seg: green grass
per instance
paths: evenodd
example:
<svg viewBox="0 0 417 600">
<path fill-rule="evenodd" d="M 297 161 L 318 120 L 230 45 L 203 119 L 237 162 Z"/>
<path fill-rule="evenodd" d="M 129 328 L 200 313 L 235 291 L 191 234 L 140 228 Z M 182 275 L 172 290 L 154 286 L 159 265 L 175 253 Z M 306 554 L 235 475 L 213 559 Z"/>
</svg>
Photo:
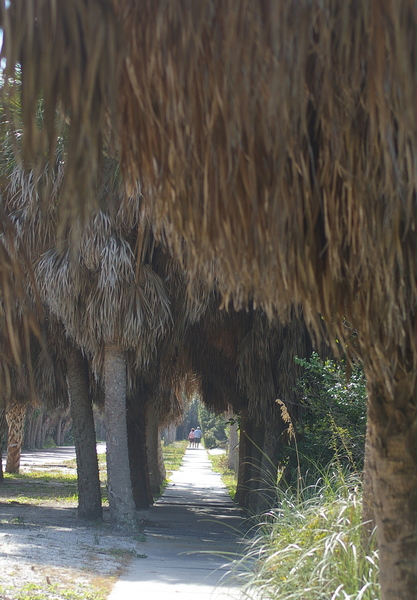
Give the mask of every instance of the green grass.
<svg viewBox="0 0 417 600">
<path fill-rule="evenodd" d="M 188 444 L 187 440 L 180 440 L 168 445 L 162 444 L 162 451 L 168 479 L 173 472 L 179 469 Z"/>
<path fill-rule="evenodd" d="M 241 563 L 247 566 L 247 588 L 254 590 L 264 599 L 285 600 L 376 600 L 379 596 L 377 552 L 374 539 L 364 541 L 364 534 L 361 522 L 361 499 L 360 482 L 358 476 L 345 479 L 335 472 L 333 480 L 327 478 L 323 486 L 302 490 L 301 497 L 282 492 L 278 505 L 259 517 L 249 551 Z"/>
<path fill-rule="evenodd" d="M 3 500 L 11 499 L 16 502 L 38 504 L 46 501 L 61 501 L 64 503 L 71 503 L 77 500 L 77 479 L 75 474 L 63 474 L 59 472 L 32 471 L 32 472 L 17 474 L 4 473 L 4 485 L 0 487 L 0 498 Z"/>
<path fill-rule="evenodd" d="M 171 476 L 173 472 L 179 469 L 188 444 L 187 440 L 183 440 L 179 441 L 176 441 L 171 444 L 165 445 L 162 441 L 162 450 L 163 458 L 166 470 L 166 477 L 163 481 L 158 491 L 153 498 L 155 502 L 162 495 L 168 484 Z"/>
<path fill-rule="evenodd" d="M 223 482 L 226 487 L 231 498 L 234 499 L 236 491 L 237 479 L 236 472 L 228 468 L 228 459 L 227 454 L 222 454 L 214 455 L 208 454 L 209 458 L 212 464 L 213 471 L 220 473 Z"/>
<path fill-rule="evenodd" d="M 72 503 L 77 502 L 78 495 L 77 486 L 77 477 L 76 473 L 64 473 L 60 470 L 52 471 L 44 471 L 40 469 L 18 474 L 4 474 L 5 484 L 0 487 L 0 500 L 6 501 L 11 499 L 18 502 L 28 504 L 26 503 L 38 504 L 50 501 L 66 503 Z M 105 501 L 107 497 L 105 485 L 105 473 L 101 475 L 102 486 L 102 497 Z"/>
<path fill-rule="evenodd" d="M 75 470 L 67 473 L 60 469 L 46 470 L 39 468 L 31 471 L 18 474 L 4 474 L 5 484 L 0 487 L 0 501 L 7 502 L 16 502 L 36 505 L 50 501 L 71 504 L 77 503 L 78 497 L 76 467 L 76 459 L 64 462 L 64 467 Z M 165 465 L 167 470 L 167 479 L 171 476 L 172 472 L 179 468 L 188 442 L 184 440 L 162 447 Z M 105 454 L 98 454 L 98 460 L 103 503 L 107 502 L 107 492 L 106 485 L 107 481 L 106 458 Z"/>
<path fill-rule="evenodd" d="M 111 588 L 107 582 L 102 582 L 95 588 L 88 584 L 77 582 L 66 582 L 58 584 L 46 581 L 39 583 L 26 583 L 18 589 L 10 589 L 0 585 L 0 599 L 12 600 L 106 600 Z M 71 585 L 71 589 L 66 586 Z"/>
<path fill-rule="evenodd" d="M 89 589 L 84 586 L 80 586 L 76 589 L 62 589 L 61 585 L 47 584 L 40 585 L 38 584 L 25 584 L 18 592 L 14 592 L 13 600 L 44 600 L 48 599 L 55 600 L 105 600 L 108 593 L 100 590 Z M 9 598 L 9 596 L 4 597 Z"/>
</svg>

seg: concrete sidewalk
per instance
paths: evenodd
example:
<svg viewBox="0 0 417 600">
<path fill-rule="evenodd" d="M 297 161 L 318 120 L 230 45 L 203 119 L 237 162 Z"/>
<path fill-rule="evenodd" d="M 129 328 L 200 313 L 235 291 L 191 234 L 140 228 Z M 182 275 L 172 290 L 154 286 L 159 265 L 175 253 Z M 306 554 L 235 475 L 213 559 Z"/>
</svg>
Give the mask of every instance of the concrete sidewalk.
<svg viewBox="0 0 417 600">
<path fill-rule="evenodd" d="M 240 591 L 236 570 L 225 565 L 244 552 L 243 535 L 245 524 L 236 506 L 232 503 L 218 473 L 213 472 L 205 448 L 193 448 L 186 451 L 180 470 L 173 474 L 172 481 L 156 504 L 147 511 L 141 511 L 146 538 L 142 548 L 147 557 L 134 559 L 129 569 L 114 586 L 108 600 L 189 600 L 198 598 L 204 600 L 238 600 L 249 598 Z"/>
</svg>

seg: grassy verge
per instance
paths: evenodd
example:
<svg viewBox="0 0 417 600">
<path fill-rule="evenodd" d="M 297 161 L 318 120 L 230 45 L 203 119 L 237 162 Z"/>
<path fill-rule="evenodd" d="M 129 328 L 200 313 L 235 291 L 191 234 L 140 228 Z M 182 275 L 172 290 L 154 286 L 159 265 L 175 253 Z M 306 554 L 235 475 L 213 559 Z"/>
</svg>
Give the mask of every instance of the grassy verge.
<svg viewBox="0 0 417 600">
<path fill-rule="evenodd" d="M 60 468 L 44 470 L 42 467 L 34 468 L 31 471 L 18 474 L 11 474 L 5 473 L 4 478 L 7 485 L 0 487 L 0 499 L 12 499 L 16 501 L 37 505 L 42 503 L 53 502 L 59 502 L 65 504 L 72 504 L 77 502 L 78 496 L 77 486 L 76 463 L 75 461 L 67 461 L 63 464 L 63 468 L 69 468 L 68 472 Z M 107 502 L 105 454 L 99 456 L 100 481 L 103 504 Z"/>
<path fill-rule="evenodd" d="M 222 480 L 226 487 L 231 498 L 234 499 L 236 491 L 237 479 L 236 472 L 228 468 L 228 459 L 226 454 L 220 454 L 216 455 L 208 454 L 209 458 L 212 464 L 213 471 L 220 473 Z"/>
<path fill-rule="evenodd" d="M 174 471 L 178 470 L 180 466 L 188 444 L 187 440 L 180 440 L 168 445 L 162 444 L 162 449 L 164 461 L 167 473 L 167 477 L 168 481 Z"/>
<path fill-rule="evenodd" d="M 53 471 L 46 471 L 39 470 L 20 474 L 4 474 L 5 485 L 0 488 L 0 499 L 12 499 L 17 502 L 22 502 L 36 505 L 50 501 L 66 503 L 73 503 L 77 501 L 77 476 L 73 473 L 63 473 L 59 470 Z"/>
<path fill-rule="evenodd" d="M 4 474 L 7 485 L 0 487 L 0 500 L 19 502 L 36 505 L 51 502 L 74 505 L 78 500 L 77 486 L 76 463 L 75 459 L 63 463 L 64 468 L 68 469 L 68 473 L 59 468 L 44 470 L 40 467 L 21 474 Z M 167 472 L 167 482 L 173 471 L 180 469 L 179 468 L 187 446 L 187 441 L 183 440 L 162 447 L 164 460 Z M 107 479 L 106 454 L 98 454 L 98 460 L 103 504 L 107 506 L 107 494 L 106 483 Z"/>
<path fill-rule="evenodd" d="M 376 600 L 379 596 L 377 551 L 373 539 L 365 541 L 361 520 L 361 495 L 359 478 L 342 479 L 338 473 L 332 480 L 327 479 L 324 486 L 304 490 L 298 499 L 289 493 L 282 493 L 276 507 L 259 517 L 250 549 L 242 563 L 247 564 L 247 589 L 254 590 L 264 598 L 272 598 L 278 600 Z"/>
</svg>

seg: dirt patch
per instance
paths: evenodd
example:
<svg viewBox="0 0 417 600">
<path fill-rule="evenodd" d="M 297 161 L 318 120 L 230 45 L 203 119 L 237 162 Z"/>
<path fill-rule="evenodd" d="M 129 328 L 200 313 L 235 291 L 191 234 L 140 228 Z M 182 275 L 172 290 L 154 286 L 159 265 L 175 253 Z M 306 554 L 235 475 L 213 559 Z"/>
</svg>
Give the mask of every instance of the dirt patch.
<svg viewBox="0 0 417 600">
<path fill-rule="evenodd" d="M 35 504 L 10 498 L 6 492 L 8 486 L 7 481 L 0 489 L 0 600 L 34 600 L 38 599 L 63 600 L 102 600 L 107 597 L 115 581 L 127 566 L 133 557 L 146 557 L 146 543 L 143 535 L 125 535 L 110 525 L 108 508 L 104 508 L 104 522 L 87 525 L 78 519 L 76 504 L 51 500 L 39 501 Z"/>
</svg>

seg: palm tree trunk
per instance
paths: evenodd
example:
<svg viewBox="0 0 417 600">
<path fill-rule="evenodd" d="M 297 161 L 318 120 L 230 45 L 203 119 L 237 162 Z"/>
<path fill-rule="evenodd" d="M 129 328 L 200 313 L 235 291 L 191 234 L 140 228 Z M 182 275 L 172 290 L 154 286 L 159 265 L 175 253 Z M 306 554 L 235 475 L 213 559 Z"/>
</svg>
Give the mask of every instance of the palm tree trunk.
<svg viewBox="0 0 417 600">
<path fill-rule="evenodd" d="M 176 429 L 177 429 L 176 425 L 172 424 L 164 428 L 163 432 L 164 434 L 164 441 L 165 445 L 168 445 L 174 443 L 176 439 Z"/>
<path fill-rule="evenodd" d="M 365 444 L 364 469 L 363 474 L 363 492 L 362 515 L 362 520 L 364 524 L 364 536 L 369 538 L 375 527 L 374 502 L 374 498 L 371 467 L 371 450 L 370 431 L 369 414 L 368 414 L 367 421 Z M 369 402 L 368 404 L 368 413 L 369 413 Z"/>
<path fill-rule="evenodd" d="M 228 447 L 228 468 L 236 472 L 238 469 L 238 454 L 239 440 L 238 423 L 236 420 L 230 427 Z"/>
<path fill-rule="evenodd" d="M 76 452 L 77 464 L 78 506 L 78 516 L 83 519 L 94 520 L 102 518 L 101 496 L 94 424 L 92 404 L 89 392 L 89 382 L 87 365 L 80 350 L 74 347 L 71 351 L 67 365 L 67 370 L 73 433 Z"/>
<path fill-rule="evenodd" d="M 269 509 L 275 504 L 277 496 L 278 459 L 279 453 L 279 448 L 282 442 L 282 438 L 284 427 L 280 412 L 275 409 L 272 416 L 265 425 L 264 430 L 264 439 L 262 451 L 261 480 L 261 489 L 259 491 L 259 495 L 257 507 L 257 512 L 264 512 Z"/>
<path fill-rule="evenodd" d="M 235 500 L 240 506 L 245 507 L 247 506 L 247 500 L 250 489 L 251 467 L 251 461 L 250 438 L 252 434 L 252 427 L 247 415 L 247 410 L 243 409 L 241 412 L 241 427 L 239 445 L 239 460 L 238 479 L 236 491 Z"/>
<path fill-rule="evenodd" d="M 265 441 L 265 430 L 263 426 L 252 424 L 252 433 L 249 441 L 250 461 L 251 466 L 248 484 L 250 488 L 250 493 L 247 497 L 247 505 L 250 510 L 256 513 L 260 510 L 264 509 L 266 505 L 265 500 L 265 485 L 267 484 L 262 471 L 263 457 L 263 453 L 262 453 Z"/>
<path fill-rule="evenodd" d="M 130 473 L 134 500 L 136 509 L 147 509 L 153 502 L 153 498 L 151 490 L 146 445 L 146 438 L 145 409 L 142 403 L 137 399 L 131 400 L 127 403 L 127 427 L 130 469 Z"/>
<path fill-rule="evenodd" d="M 8 443 L 6 467 L 6 473 L 19 473 L 21 449 L 23 441 L 26 410 L 26 405 L 20 403 L 14 402 L 6 412 L 6 417 L 8 428 Z"/>
<path fill-rule="evenodd" d="M 58 420 L 56 425 L 55 442 L 57 446 L 61 446 L 62 444 L 62 419 L 63 421 L 62 413 L 60 413 L 58 417 Z"/>
<path fill-rule="evenodd" d="M 36 448 L 41 448 L 42 429 L 44 417 L 43 411 L 42 412 L 41 410 L 36 418 L 34 434 L 34 443 L 33 447 Z"/>
<path fill-rule="evenodd" d="M 146 440 L 151 490 L 153 495 L 157 495 L 160 491 L 162 485 L 166 476 L 166 471 L 163 459 L 160 435 L 159 420 L 159 416 L 152 403 L 148 403 L 146 414 Z"/>
<path fill-rule="evenodd" d="M 417 583 L 417 442 L 416 389 L 413 397 L 398 388 L 394 402 L 387 398 L 382 385 L 368 385 L 369 408 L 368 412 L 369 442 L 369 467 L 372 473 L 375 518 L 377 527 L 377 538 L 379 549 L 381 596 L 381 600 L 409 600 L 416 597 Z"/>
<path fill-rule="evenodd" d="M 106 345 L 104 362 L 105 384 L 105 407 L 107 438 L 106 437 L 107 455 L 108 493 L 111 518 L 118 527 L 136 528 L 135 507 L 131 482 L 128 447 L 126 415 L 126 361 L 123 351 L 119 345 Z"/>
<path fill-rule="evenodd" d="M 4 479 L 3 468 L 2 458 L 4 445 L 6 436 L 6 418 L 4 409 L 0 409 L 0 483 L 3 483 Z"/>
</svg>

